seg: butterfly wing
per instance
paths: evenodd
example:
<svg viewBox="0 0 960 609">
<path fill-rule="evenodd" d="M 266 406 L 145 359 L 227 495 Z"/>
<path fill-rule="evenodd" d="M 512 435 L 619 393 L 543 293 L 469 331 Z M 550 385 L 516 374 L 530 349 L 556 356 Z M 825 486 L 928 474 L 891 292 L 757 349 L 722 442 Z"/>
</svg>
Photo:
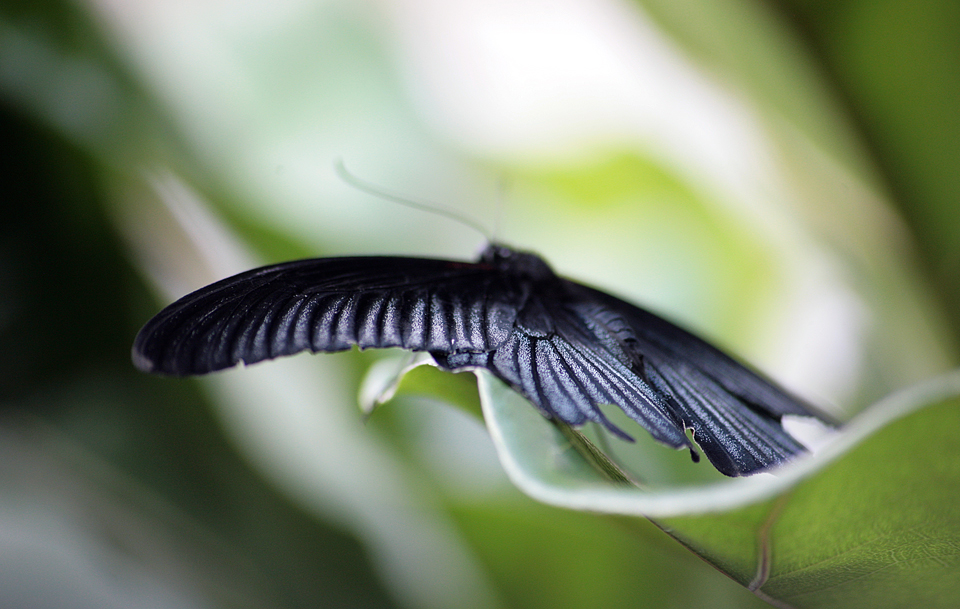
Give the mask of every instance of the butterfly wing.
<svg viewBox="0 0 960 609">
<path fill-rule="evenodd" d="M 601 291 L 574 283 L 578 290 L 588 293 L 590 299 L 602 304 L 627 322 L 639 340 L 661 352 L 663 357 L 678 362 L 688 362 L 727 391 L 752 407 L 777 417 L 787 414 L 827 418 L 811 405 L 782 388 L 774 382 L 695 335 L 656 315 Z"/>
<path fill-rule="evenodd" d="M 568 282 L 580 302 L 593 303 L 590 318 L 618 336 L 618 346 L 627 357 L 643 383 L 651 386 L 667 396 L 676 416 L 686 428 L 692 429 L 694 438 L 717 469 L 728 476 L 746 475 L 784 463 L 806 450 L 779 424 L 784 413 L 825 418 L 813 408 L 760 374 L 694 335 L 655 315 L 601 291 Z"/>
<path fill-rule="evenodd" d="M 203 374 L 243 363 L 247 364 L 304 351 L 329 352 L 358 347 L 399 347 L 420 351 L 490 351 L 506 339 L 525 296 L 524 285 L 487 264 L 398 257 L 356 257 L 301 260 L 260 268 L 228 278 L 192 293 L 171 304 L 143 327 L 133 345 L 133 360 L 140 370 L 175 376 Z"/>
</svg>

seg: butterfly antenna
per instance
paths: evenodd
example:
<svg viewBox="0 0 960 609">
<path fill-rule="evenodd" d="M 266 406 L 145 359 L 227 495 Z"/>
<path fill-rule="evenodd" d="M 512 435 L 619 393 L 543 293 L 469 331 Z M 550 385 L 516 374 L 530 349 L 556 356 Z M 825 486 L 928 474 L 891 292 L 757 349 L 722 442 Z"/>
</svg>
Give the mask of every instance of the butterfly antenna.
<svg viewBox="0 0 960 609">
<path fill-rule="evenodd" d="M 344 181 L 360 191 L 418 210 L 434 213 L 451 219 L 480 233 L 489 242 L 493 241 L 487 228 L 480 223 L 452 208 L 438 204 L 418 202 L 388 191 L 374 184 L 365 181 L 349 172 L 346 168 L 342 159 L 337 159 L 334 165 L 337 175 Z"/>
</svg>

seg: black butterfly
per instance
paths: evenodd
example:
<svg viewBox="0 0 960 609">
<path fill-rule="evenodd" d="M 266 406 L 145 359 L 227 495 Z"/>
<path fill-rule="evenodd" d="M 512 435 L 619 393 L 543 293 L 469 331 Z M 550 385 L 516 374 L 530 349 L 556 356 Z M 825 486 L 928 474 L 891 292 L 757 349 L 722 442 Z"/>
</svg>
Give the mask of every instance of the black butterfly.
<svg viewBox="0 0 960 609">
<path fill-rule="evenodd" d="M 663 444 L 696 452 L 685 432 L 688 428 L 715 468 L 729 476 L 747 475 L 782 464 L 805 449 L 779 425 L 783 414 L 818 416 L 809 406 L 701 339 L 659 317 L 608 294 L 557 276 L 540 257 L 491 243 L 476 263 L 401 257 L 354 257 L 299 260 L 255 269 L 207 286 L 169 305 L 140 330 L 133 347 L 133 362 L 143 371 L 172 376 L 197 375 L 304 351 L 333 352 L 352 348 L 402 348 L 430 353 L 442 369 L 454 371 L 486 368 L 532 402 L 546 416 L 574 426 L 596 421 L 621 438 L 633 440 L 607 420 L 597 405 L 615 404 Z"/>
</svg>

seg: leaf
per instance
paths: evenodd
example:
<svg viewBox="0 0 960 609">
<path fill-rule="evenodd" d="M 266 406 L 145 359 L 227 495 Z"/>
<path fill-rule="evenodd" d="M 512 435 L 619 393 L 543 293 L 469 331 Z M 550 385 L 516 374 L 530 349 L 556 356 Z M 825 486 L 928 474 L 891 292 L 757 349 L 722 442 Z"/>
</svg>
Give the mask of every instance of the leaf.
<svg viewBox="0 0 960 609">
<path fill-rule="evenodd" d="M 486 374 L 478 374 L 484 415 L 504 467 L 513 482 L 530 496 L 547 503 L 573 509 L 652 518 L 671 535 L 742 584 L 756 590 L 761 597 L 794 607 L 956 607 L 960 599 L 960 512 L 954 507 L 960 488 L 960 373 L 956 372 L 888 397 L 848 424 L 838 437 L 814 456 L 800 460 L 776 473 L 711 483 L 647 489 L 610 484 L 570 442 L 518 396 Z"/>
<path fill-rule="evenodd" d="M 463 373 L 452 373 L 440 370 L 435 364 L 430 356 L 424 353 L 413 354 L 397 349 L 396 354 L 383 357 L 370 367 L 364 377 L 360 388 L 358 401 L 362 412 L 369 416 L 377 408 L 391 401 L 398 396 L 429 396 L 454 406 L 475 417 L 482 419 L 481 409 L 472 375 Z"/>
</svg>

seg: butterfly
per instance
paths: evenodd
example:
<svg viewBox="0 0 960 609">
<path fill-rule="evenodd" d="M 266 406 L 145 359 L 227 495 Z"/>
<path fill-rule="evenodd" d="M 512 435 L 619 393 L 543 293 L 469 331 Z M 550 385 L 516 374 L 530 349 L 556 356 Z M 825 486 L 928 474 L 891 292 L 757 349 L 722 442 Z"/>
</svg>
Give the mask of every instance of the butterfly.
<svg viewBox="0 0 960 609">
<path fill-rule="evenodd" d="M 690 332 L 610 294 L 558 276 L 541 257 L 491 242 L 475 263 L 408 257 L 342 257 L 298 260 L 262 267 L 227 278 L 185 296 L 156 314 L 137 334 L 132 353 L 135 366 L 146 372 L 172 376 L 201 375 L 244 363 L 249 364 L 305 351 L 318 352 L 397 347 L 431 354 L 440 368 L 451 371 L 485 368 L 531 402 L 544 416 L 576 427 L 592 421 L 629 442 L 633 438 L 609 421 L 598 406 L 616 405 L 664 445 L 698 454 L 686 430 L 717 470 L 728 476 L 748 475 L 783 464 L 806 449 L 781 427 L 783 414 L 823 417 L 806 403 Z"/>
</svg>

